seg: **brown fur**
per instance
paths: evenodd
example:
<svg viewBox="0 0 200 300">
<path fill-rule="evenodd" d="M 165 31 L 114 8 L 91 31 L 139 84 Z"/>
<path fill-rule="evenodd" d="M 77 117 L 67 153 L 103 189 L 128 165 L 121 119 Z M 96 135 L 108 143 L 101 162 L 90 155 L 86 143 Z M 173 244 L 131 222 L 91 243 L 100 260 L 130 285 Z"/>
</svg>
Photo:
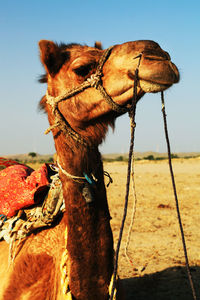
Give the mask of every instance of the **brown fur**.
<svg viewBox="0 0 200 300">
<path fill-rule="evenodd" d="M 27 254 L 20 258 L 20 262 L 16 261 L 16 265 L 15 272 L 12 273 L 8 287 L 3 297 L 8 300 L 19 299 L 24 293 L 28 293 L 30 298 L 36 300 L 45 300 L 54 298 L 54 293 L 53 288 L 48 286 L 47 283 L 53 280 L 55 276 L 54 272 L 55 268 L 53 261 L 53 258 L 44 253 L 37 255 L 33 255 Z"/>
<path fill-rule="evenodd" d="M 8 276 L 8 281 L 3 300 L 20 299 L 62 299 L 60 281 L 60 264 L 62 254 L 66 246 L 68 253 L 67 268 L 70 289 L 75 300 L 108 300 L 108 288 L 113 270 L 113 239 L 110 224 L 110 218 L 103 175 L 103 167 L 100 154 L 97 147 L 104 139 L 109 126 L 114 127 L 114 120 L 120 115 L 113 111 L 99 92 L 94 88 L 88 88 L 79 94 L 59 103 L 59 111 L 72 128 L 94 147 L 86 147 L 78 143 L 57 128 L 52 129 L 56 149 L 60 164 L 69 173 L 76 176 L 83 176 L 83 172 L 94 175 L 97 179 L 96 186 L 92 188 L 93 200 L 92 204 L 87 204 L 82 192 L 83 184 L 72 180 L 60 171 L 60 177 L 62 182 L 66 211 L 60 223 L 55 227 L 31 236 L 22 247 Z M 141 99 L 145 92 L 157 92 L 167 88 L 179 80 L 179 74 L 175 65 L 170 62 L 169 57 L 154 41 L 137 41 L 115 46 L 103 67 L 102 84 L 107 92 L 117 104 L 124 105 L 129 104 L 132 98 L 134 75 L 138 62 L 137 55 L 142 53 L 139 71 L 139 83 L 137 89 L 137 100 Z M 47 74 L 41 78 L 40 82 L 47 82 L 50 96 L 57 96 L 62 94 L 83 82 L 95 72 L 99 60 L 104 50 L 99 47 L 95 48 L 73 44 L 59 46 L 50 41 L 43 41 L 39 43 L 42 62 Z M 40 105 L 47 112 L 50 125 L 54 125 L 55 117 L 50 106 L 46 102 L 46 97 L 42 97 Z M 67 245 L 65 245 L 64 236 L 65 227 L 67 230 Z"/>
</svg>

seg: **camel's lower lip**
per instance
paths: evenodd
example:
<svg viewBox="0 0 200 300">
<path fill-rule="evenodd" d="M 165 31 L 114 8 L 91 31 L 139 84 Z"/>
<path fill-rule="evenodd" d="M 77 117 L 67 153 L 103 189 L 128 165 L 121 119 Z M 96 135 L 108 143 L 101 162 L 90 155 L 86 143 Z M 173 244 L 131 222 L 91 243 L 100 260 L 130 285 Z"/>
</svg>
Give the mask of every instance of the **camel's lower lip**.
<svg viewBox="0 0 200 300">
<path fill-rule="evenodd" d="M 178 81 L 168 82 L 163 82 L 163 81 L 162 77 L 159 81 L 159 79 L 153 80 L 153 78 L 143 78 L 139 76 L 138 77 L 138 81 L 141 82 L 145 82 L 150 84 L 151 85 L 156 84 L 154 85 L 159 85 L 166 88 L 170 87 L 171 85 L 177 82 Z M 133 73 L 129 70 L 128 73 L 129 78 L 133 80 L 135 80 L 135 74 Z"/>
<path fill-rule="evenodd" d="M 173 83 L 162 83 L 156 82 L 140 79 L 139 82 L 139 84 L 142 90 L 147 93 L 149 92 L 150 93 L 158 92 L 163 91 L 169 88 L 172 84 Z"/>
</svg>

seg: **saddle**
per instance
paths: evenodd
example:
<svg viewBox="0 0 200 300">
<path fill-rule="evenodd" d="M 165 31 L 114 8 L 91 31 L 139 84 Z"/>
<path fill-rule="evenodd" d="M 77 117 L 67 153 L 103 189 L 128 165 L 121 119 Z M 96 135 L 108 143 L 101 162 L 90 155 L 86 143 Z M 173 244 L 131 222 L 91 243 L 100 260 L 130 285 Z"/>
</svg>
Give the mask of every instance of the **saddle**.
<svg viewBox="0 0 200 300">
<path fill-rule="evenodd" d="M 64 209 L 64 205 L 61 182 L 59 178 L 58 170 L 54 164 L 42 164 L 40 168 L 36 171 L 24 164 L 22 164 L 13 160 L 8 160 L 4 158 L 0 158 L 0 240 L 3 239 L 10 244 L 13 240 L 24 238 L 38 229 L 44 228 L 52 225 L 57 218 L 62 215 Z"/>
</svg>

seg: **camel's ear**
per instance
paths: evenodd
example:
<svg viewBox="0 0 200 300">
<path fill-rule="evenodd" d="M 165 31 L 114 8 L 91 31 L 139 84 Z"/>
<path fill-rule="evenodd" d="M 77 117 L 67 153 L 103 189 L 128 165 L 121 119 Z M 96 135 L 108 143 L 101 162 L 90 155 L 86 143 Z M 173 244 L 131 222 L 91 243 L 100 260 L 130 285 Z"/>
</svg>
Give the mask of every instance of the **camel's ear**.
<svg viewBox="0 0 200 300">
<path fill-rule="evenodd" d="M 63 53 L 61 53 L 60 49 L 56 44 L 51 41 L 45 40 L 40 40 L 39 43 L 40 53 L 40 57 L 41 61 L 45 68 L 47 72 L 48 73 L 52 76 L 54 76 L 59 70 L 63 64 L 66 59 L 66 56 L 63 55 Z"/>
<path fill-rule="evenodd" d="M 100 41 L 96 41 L 94 47 L 100 50 L 103 50 L 102 43 Z"/>
</svg>

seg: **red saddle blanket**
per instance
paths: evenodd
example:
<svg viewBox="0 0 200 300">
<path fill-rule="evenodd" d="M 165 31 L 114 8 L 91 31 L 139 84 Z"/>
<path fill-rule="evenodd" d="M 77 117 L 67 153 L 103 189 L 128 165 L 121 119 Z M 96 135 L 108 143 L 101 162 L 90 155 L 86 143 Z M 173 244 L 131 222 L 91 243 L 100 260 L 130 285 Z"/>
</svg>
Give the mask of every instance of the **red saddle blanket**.
<svg viewBox="0 0 200 300">
<path fill-rule="evenodd" d="M 46 194 L 49 188 L 50 181 L 48 171 L 48 164 L 43 164 L 39 169 L 35 171 L 28 166 L 19 163 L 15 161 L 5 159 L 0 157 L 0 213 L 8 217 L 14 216 L 17 212 L 19 210 L 37 203 L 44 198 L 44 194 Z"/>
</svg>

